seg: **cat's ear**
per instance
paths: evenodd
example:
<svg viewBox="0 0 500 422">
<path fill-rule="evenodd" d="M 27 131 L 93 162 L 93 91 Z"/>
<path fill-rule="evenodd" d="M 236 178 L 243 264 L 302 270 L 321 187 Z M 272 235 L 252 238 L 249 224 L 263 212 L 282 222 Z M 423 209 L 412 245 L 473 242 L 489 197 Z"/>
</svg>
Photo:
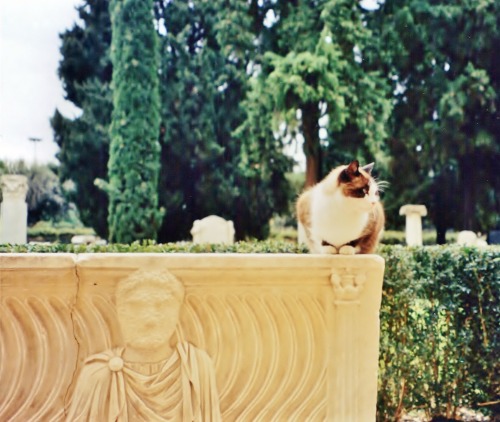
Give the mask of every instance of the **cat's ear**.
<svg viewBox="0 0 500 422">
<path fill-rule="evenodd" d="M 374 167 L 374 162 L 371 163 L 366 165 L 360 168 L 364 171 L 371 175 L 371 173 Z"/>
<path fill-rule="evenodd" d="M 345 170 L 348 174 L 353 175 L 358 175 L 359 173 L 359 161 L 357 160 L 355 160 L 351 162 Z"/>
<path fill-rule="evenodd" d="M 346 167 L 342 171 L 339 176 L 339 183 L 349 183 L 354 177 L 359 176 L 359 162 L 356 160 L 354 160 Z"/>
</svg>

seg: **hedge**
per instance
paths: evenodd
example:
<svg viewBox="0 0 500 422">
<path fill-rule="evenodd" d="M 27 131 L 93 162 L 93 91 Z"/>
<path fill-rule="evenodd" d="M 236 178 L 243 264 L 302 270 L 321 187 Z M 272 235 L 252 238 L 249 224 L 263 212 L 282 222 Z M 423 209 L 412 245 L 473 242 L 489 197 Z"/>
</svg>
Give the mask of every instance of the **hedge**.
<svg viewBox="0 0 500 422">
<path fill-rule="evenodd" d="M 51 242 L 70 243 L 73 236 L 78 235 L 95 235 L 93 229 L 83 227 L 77 228 L 71 226 L 63 227 L 55 227 L 48 223 L 44 223 L 42 222 L 28 228 L 28 240 L 38 242 Z"/>
<path fill-rule="evenodd" d="M 16 252 L 17 253 L 31 252 L 42 253 L 56 253 L 60 252 L 69 253 L 180 253 L 307 253 L 308 251 L 305 245 L 298 245 L 292 242 L 284 242 L 272 240 L 265 241 L 247 242 L 241 241 L 231 245 L 219 244 L 195 244 L 191 242 L 182 242 L 158 244 L 153 241 L 137 241 L 130 244 L 114 244 L 100 245 L 96 244 L 82 245 L 64 244 L 60 243 L 50 244 L 21 244 L 17 245 L 5 244 L 0 244 L 0 253 Z"/>
<path fill-rule="evenodd" d="M 385 245 L 406 245 L 406 235 L 404 231 L 384 230 L 382 240 L 381 238 L 381 243 Z M 422 235 L 422 239 L 423 245 L 429 246 L 430 245 L 436 245 L 436 235 L 435 231 L 423 231 Z M 457 242 L 458 233 L 454 232 L 450 232 L 446 234 L 446 244 L 452 244 Z"/>
<path fill-rule="evenodd" d="M 70 243 L 71 239 L 74 235 L 95 235 L 94 229 L 82 227 L 77 229 L 71 226 L 65 227 L 54 227 L 49 223 L 39 223 L 34 226 L 28 228 L 28 241 Z M 279 248 L 281 244 L 297 243 L 297 229 L 287 226 L 282 228 L 273 230 L 271 234 L 271 238 L 275 243 L 275 247 Z M 381 241 L 382 245 L 406 245 L 406 234 L 402 231 L 386 230 L 383 234 Z M 436 235 L 434 231 L 423 231 L 423 244 L 427 246 L 436 244 Z M 458 233 L 451 232 L 446 235 L 447 243 L 451 244 L 456 242 Z M 174 243 L 171 248 L 175 250 L 178 244 Z"/>
<path fill-rule="evenodd" d="M 381 339 L 377 420 L 382 421 L 401 420 L 408 411 L 418 409 L 424 412 L 428 420 L 434 417 L 456 418 L 459 408 L 464 407 L 492 415 L 500 415 L 500 329 L 500 247 L 492 246 L 481 248 L 454 246 L 423 247 L 382 246 L 378 251 L 386 259 L 386 265 L 381 312 Z M 205 252 L 272 253 L 306 253 L 307 249 L 292 242 L 267 241 L 263 242 L 239 242 L 233 245 L 196 245 L 188 242 L 182 243 L 156 244 L 152 242 L 136 242 L 130 245 L 113 244 L 109 245 L 0 245 L 0 252 L 70 252 L 74 253 L 97 252 L 152 252 L 167 253 L 178 252 L 201 253 Z"/>
<path fill-rule="evenodd" d="M 500 415 L 500 329 L 500 247 L 477 248 L 456 246 L 408 248 L 385 246 L 380 251 L 386 261 L 386 266 L 381 314 L 381 348 L 379 374 L 378 421 L 399 420 L 409 409 L 424 409 L 428 419 L 438 416 L 455 419 L 460 406 L 495 415 Z"/>
</svg>

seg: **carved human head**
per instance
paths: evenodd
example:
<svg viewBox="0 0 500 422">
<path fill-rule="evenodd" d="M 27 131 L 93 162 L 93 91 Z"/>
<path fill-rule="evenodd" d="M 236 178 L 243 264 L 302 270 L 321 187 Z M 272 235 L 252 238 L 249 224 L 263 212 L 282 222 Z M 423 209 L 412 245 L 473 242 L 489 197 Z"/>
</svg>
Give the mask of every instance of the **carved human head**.
<svg viewBox="0 0 500 422">
<path fill-rule="evenodd" d="M 138 270 L 119 282 L 116 288 L 116 303 L 117 313 L 125 345 L 137 349 L 147 349 L 160 347 L 169 342 L 174 332 L 179 319 L 179 312 L 184 299 L 184 286 L 175 276 L 166 270 L 158 271 L 152 271 Z"/>
</svg>

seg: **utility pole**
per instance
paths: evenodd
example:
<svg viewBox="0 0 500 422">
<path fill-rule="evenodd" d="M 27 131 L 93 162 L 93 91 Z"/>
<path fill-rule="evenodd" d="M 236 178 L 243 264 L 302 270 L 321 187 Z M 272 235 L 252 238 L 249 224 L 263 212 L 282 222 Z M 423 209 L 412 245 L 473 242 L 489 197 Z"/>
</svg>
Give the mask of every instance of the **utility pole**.
<svg viewBox="0 0 500 422">
<path fill-rule="evenodd" d="M 37 143 L 42 141 L 42 138 L 34 137 L 30 137 L 29 140 L 34 143 L 34 165 L 38 164 L 37 163 L 37 154 L 36 147 Z"/>
</svg>

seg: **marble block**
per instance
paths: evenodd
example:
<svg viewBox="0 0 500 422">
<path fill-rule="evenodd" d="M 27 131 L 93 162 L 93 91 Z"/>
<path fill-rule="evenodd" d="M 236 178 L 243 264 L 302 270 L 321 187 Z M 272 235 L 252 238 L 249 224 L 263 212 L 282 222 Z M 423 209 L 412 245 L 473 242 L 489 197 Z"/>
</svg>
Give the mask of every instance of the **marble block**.
<svg viewBox="0 0 500 422">
<path fill-rule="evenodd" d="M 193 243 L 210 243 L 233 244 L 235 232 L 233 221 L 228 221 L 218 216 L 212 215 L 199 220 L 195 220 L 192 227 L 191 232 L 193 239 Z"/>
<path fill-rule="evenodd" d="M 9 174 L 0 176 L 0 187 L 2 191 L 3 200 L 0 206 L 0 243 L 22 244 L 27 243 L 27 227 L 28 207 L 26 201 L 26 197 L 28 190 L 28 184 L 27 177 L 22 175 L 13 175 Z"/>
<path fill-rule="evenodd" d="M 374 255 L 347 256 L 268 254 L 0 254 L 0 417 L 1 421 L 60 420 L 132 421 L 136 420 L 257 421 L 374 421 L 376 412 L 379 333 L 379 315 L 384 267 L 383 259 Z"/>
<path fill-rule="evenodd" d="M 475 232 L 469 230 L 459 231 L 457 238 L 457 244 L 461 245 L 470 246 L 474 246 L 483 247 L 488 245 L 487 241 L 484 239 L 478 236 Z"/>
<path fill-rule="evenodd" d="M 416 205 L 408 204 L 401 207 L 399 211 L 400 215 L 406 216 L 406 226 L 405 230 L 406 238 L 406 242 L 408 246 L 422 246 L 423 242 L 422 227 L 422 217 L 427 215 L 427 209 L 425 205 Z"/>
</svg>

